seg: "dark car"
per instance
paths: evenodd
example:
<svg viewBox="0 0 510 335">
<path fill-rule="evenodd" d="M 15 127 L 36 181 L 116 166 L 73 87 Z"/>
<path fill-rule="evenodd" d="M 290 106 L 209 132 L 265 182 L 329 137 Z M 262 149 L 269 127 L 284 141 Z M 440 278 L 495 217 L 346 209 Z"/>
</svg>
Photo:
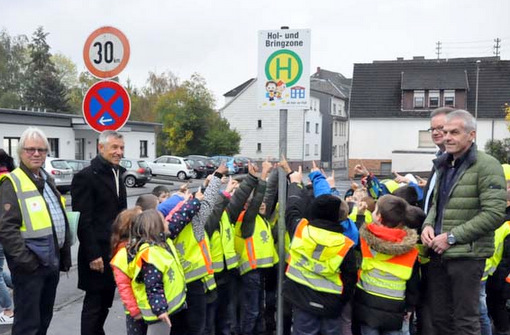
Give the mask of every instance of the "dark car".
<svg viewBox="0 0 510 335">
<path fill-rule="evenodd" d="M 201 161 L 205 164 L 206 170 L 206 176 L 213 173 L 219 167 L 215 163 L 210 157 L 201 155 L 189 155 L 184 158 L 186 158 L 192 160 L 197 160 Z"/>
<path fill-rule="evenodd" d="M 238 168 L 238 173 L 248 173 L 248 164 L 250 161 L 250 159 L 246 157 L 235 157 L 234 162 Z"/>
<path fill-rule="evenodd" d="M 79 160 L 73 159 L 75 160 L 70 159 L 66 159 L 67 162 L 69 166 L 73 169 L 73 173 L 74 175 L 84 168 L 90 165 L 90 160 Z"/>
<path fill-rule="evenodd" d="M 123 175 L 124 181 L 126 187 L 130 187 L 143 186 L 152 179 L 152 175 L 151 170 L 147 162 L 143 160 L 139 159 L 134 159 L 124 158 L 120 160 L 120 165 L 126 169 L 126 171 Z"/>
<path fill-rule="evenodd" d="M 207 176 L 207 169 L 205 163 L 201 160 L 189 158 L 187 158 L 188 163 L 190 164 L 193 169 L 193 173 L 191 177 L 195 179 L 200 179 L 206 176 Z"/>
</svg>

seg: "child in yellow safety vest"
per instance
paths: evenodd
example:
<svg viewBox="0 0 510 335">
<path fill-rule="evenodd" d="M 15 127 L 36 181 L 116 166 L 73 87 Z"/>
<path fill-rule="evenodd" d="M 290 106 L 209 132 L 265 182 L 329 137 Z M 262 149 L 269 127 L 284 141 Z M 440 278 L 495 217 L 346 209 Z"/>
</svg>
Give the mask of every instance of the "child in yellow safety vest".
<svg viewBox="0 0 510 335">
<path fill-rule="evenodd" d="M 283 291 L 284 298 L 292 304 L 293 312 L 293 322 L 292 329 L 293 335 L 310 335 L 314 334 L 333 335 L 342 334 L 341 314 L 344 307 L 353 295 L 356 279 L 356 263 L 353 251 L 354 241 L 344 235 L 344 227 L 339 223 L 347 218 L 348 212 L 348 205 L 337 196 L 330 194 L 324 194 L 317 197 L 307 207 L 308 195 L 301 182 L 302 178 L 301 169 L 288 175 L 291 182 L 289 186 L 285 221 L 289 233 L 292 237 Z"/>
<path fill-rule="evenodd" d="M 130 263 L 132 278 L 131 284 L 133 292 L 144 321 L 148 324 L 147 335 L 169 335 L 171 326 L 170 315 L 176 312 L 184 305 L 186 294 L 184 271 L 181 266 L 177 252 L 170 239 L 166 238 L 167 227 L 161 214 L 156 209 L 150 209 L 137 216 L 132 224 L 129 244 L 126 249 L 130 255 L 135 255 L 134 260 Z"/>
<path fill-rule="evenodd" d="M 362 262 L 358 277 L 358 281 L 354 301 L 354 316 L 360 325 L 362 335 L 377 334 L 386 335 L 401 334 L 404 319 L 409 319 L 411 313 L 418 302 L 419 292 L 419 279 L 417 261 L 418 251 L 416 247 L 418 236 L 415 230 L 406 227 L 406 223 L 415 220 L 416 211 L 410 209 L 410 205 L 404 200 L 392 195 L 383 195 L 377 202 L 373 217 L 374 223 L 367 225 L 363 225 L 360 229 L 360 240 L 362 255 Z"/>
</svg>

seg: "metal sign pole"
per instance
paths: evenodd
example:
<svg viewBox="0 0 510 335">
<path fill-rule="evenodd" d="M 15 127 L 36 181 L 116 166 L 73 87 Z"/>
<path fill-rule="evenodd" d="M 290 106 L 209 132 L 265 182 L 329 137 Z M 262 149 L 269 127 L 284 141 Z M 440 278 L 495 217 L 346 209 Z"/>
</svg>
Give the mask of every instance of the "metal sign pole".
<svg viewBox="0 0 510 335">
<path fill-rule="evenodd" d="M 278 251 L 279 257 L 278 270 L 277 303 L 277 335 L 283 335 L 283 298 L 282 294 L 284 270 L 285 270 L 285 247 L 284 249 L 286 228 L 285 225 L 285 214 L 287 191 L 287 183 L 285 171 L 280 170 L 278 174 L 278 197 L 279 209 L 278 232 Z M 287 119 L 288 109 L 280 109 L 279 146 L 280 157 L 287 157 Z"/>
</svg>

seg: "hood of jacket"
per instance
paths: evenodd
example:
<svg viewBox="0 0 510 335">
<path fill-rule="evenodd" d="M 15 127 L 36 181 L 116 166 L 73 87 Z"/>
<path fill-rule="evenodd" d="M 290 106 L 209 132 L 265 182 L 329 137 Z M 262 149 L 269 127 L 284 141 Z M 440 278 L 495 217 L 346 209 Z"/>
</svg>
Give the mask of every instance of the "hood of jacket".
<svg viewBox="0 0 510 335">
<path fill-rule="evenodd" d="M 401 255 L 406 253 L 412 250 L 415 246 L 418 240 L 418 234 L 414 229 L 410 229 L 406 227 L 401 228 L 406 232 L 406 236 L 399 242 L 393 242 L 382 239 L 376 236 L 370 231 L 367 228 L 365 223 L 359 230 L 360 234 L 360 237 L 366 241 L 370 248 L 377 252 L 389 255 Z"/>
</svg>

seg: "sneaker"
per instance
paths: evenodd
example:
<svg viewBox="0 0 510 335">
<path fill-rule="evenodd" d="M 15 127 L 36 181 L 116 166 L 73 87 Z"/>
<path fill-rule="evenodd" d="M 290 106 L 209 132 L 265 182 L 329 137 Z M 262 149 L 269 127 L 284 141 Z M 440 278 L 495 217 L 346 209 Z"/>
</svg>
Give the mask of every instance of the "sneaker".
<svg viewBox="0 0 510 335">
<path fill-rule="evenodd" d="M 14 317 L 14 313 L 12 316 L 8 316 L 3 313 L 5 312 L 1 312 L 0 315 L 0 325 L 13 324 Z"/>
</svg>

